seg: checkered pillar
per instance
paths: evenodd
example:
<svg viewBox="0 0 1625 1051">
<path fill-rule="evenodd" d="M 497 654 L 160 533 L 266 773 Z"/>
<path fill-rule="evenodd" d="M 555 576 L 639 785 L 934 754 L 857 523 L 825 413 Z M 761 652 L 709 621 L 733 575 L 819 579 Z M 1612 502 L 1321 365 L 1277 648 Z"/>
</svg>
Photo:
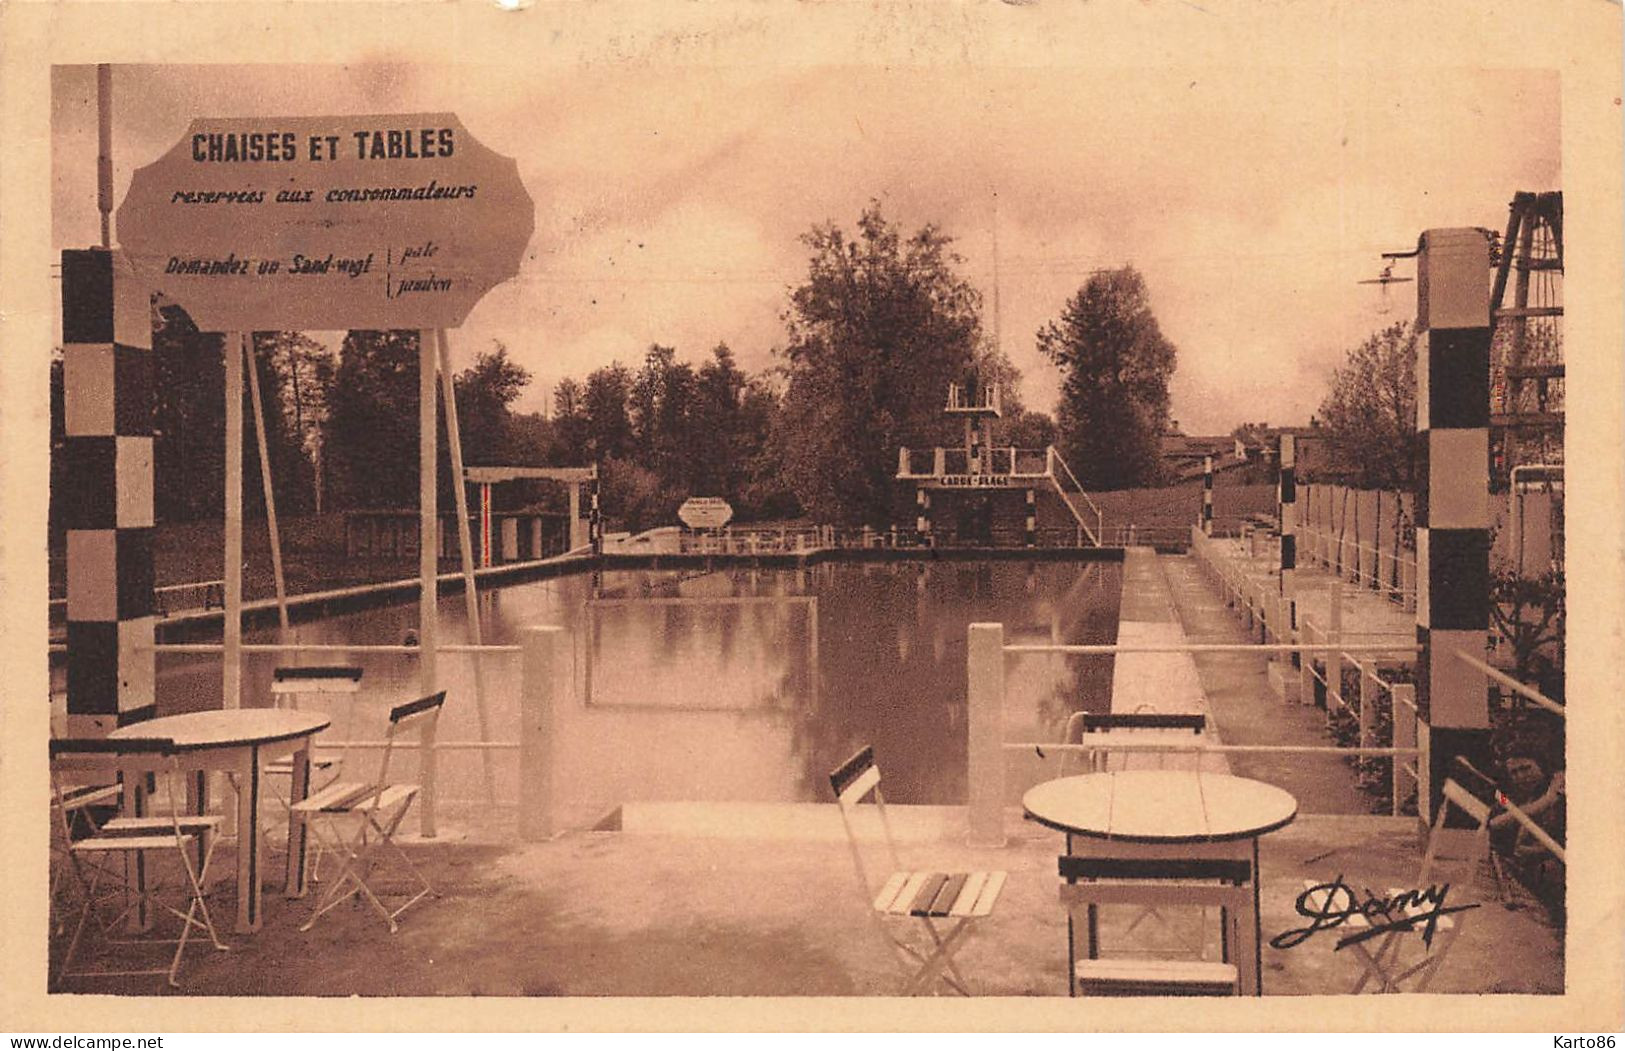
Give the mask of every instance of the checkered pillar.
<svg viewBox="0 0 1625 1051">
<path fill-rule="evenodd" d="M 1470 228 L 1428 230 L 1421 237 L 1417 276 L 1418 299 L 1417 426 L 1421 457 L 1415 506 L 1417 562 L 1417 669 L 1418 743 L 1426 788 L 1418 791 L 1421 818 L 1431 820 L 1453 757 L 1463 754 L 1485 769 L 1489 742 L 1486 676 L 1455 657 L 1457 652 L 1485 660 L 1489 622 L 1489 447 L 1490 260 L 1487 232 Z"/>
<path fill-rule="evenodd" d="M 1287 615 L 1287 638 L 1295 637 L 1297 626 L 1295 594 L 1296 529 L 1295 437 L 1284 433 L 1280 438 L 1279 461 L 1280 589 Z M 1292 652 L 1291 663 L 1295 668 L 1300 665 L 1300 654 Z"/>
<path fill-rule="evenodd" d="M 922 487 L 916 490 L 917 504 L 917 515 L 916 530 L 922 540 L 928 539 L 931 531 L 930 506 L 930 491 Z"/>
<path fill-rule="evenodd" d="M 1025 522 L 1025 545 L 1033 548 L 1037 544 L 1036 527 L 1037 522 L 1036 515 L 1036 491 L 1029 487 L 1025 492 L 1026 517 Z"/>
<path fill-rule="evenodd" d="M 1201 526 L 1204 535 L 1211 536 L 1213 528 L 1213 460 L 1211 456 L 1204 456 L 1204 474 L 1202 516 Z"/>
<path fill-rule="evenodd" d="M 155 715 L 153 524 L 153 375 L 150 297 L 123 259 L 104 249 L 63 251 L 62 282 L 65 418 L 63 490 L 57 493 L 67 544 L 67 672 L 66 733 L 77 736 L 96 736 Z"/>
</svg>

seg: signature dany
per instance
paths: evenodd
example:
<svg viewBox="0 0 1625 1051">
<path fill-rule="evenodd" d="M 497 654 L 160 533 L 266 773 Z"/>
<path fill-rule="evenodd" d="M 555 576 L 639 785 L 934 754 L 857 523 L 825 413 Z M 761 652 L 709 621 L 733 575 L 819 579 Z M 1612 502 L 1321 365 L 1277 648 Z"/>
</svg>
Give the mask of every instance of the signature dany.
<svg viewBox="0 0 1625 1051">
<path fill-rule="evenodd" d="M 1282 932 L 1270 939 L 1270 946 L 1279 949 L 1293 948 L 1319 932 L 1348 924 L 1352 931 L 1339 938 L 1335 948 L 1340 949 L 1389 932 L 1421 929 L 1424 944 L 1430 945 L 1441 918 L 1448 914 L 1478 908 L 1477 904 L 1446 905 L 1450 884 L 1431 885 L 1426 888 L 1394 891 L 1385 896 L 1365 890 L 1363 901 L 1339 874 L 1333 881 L 1308 887 L 1295 900 L 1296 913 L 1310 921 L 1307 925 Z"/>
</svg>

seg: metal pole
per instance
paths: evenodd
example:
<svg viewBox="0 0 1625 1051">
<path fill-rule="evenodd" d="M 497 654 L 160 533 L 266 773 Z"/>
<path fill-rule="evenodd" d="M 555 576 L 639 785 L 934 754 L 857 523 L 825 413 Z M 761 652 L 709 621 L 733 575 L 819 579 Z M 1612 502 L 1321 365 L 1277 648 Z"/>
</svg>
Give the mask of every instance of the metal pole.
<svg viewBox="0 0 1625 1051">
<path fill-rule="evenodd" d="M 255 424 L 263 494 L 266 510 L 275 589 L 281 630 L 285 634 L 289 628 L 289 619 L 285 581 L 271 467 L 268 451 L 268 441 L 261 392 L 253 346 L 253 335 L 245 333 L 244 352 Z"/>
<path fill-rule="evenodd" d="M 98 208 L 100 215 L 101 248 L 111 249 L 111 216 L 113 208 L 113 180 L 111 136 L 112 118 L 112 100 L 111 67 L 106 63 L 97 65 L 98 135 Z"/>
<path fill-rule="evenodd" d="M 419 351 L 419 436 L 420 498 L 419 552 L 420 556 L 419 665 L 421 695 L 427 696 L 437 692 L 436 650 L 438 633 L 437 594 L 438 567 L 436 546 L 437 525 L 436 358 L 433 329 L 422 329 L 418 331 Z M 419 814 L 421 835 L 429 839 L 436 835 L 437 768 L 435 746 L 435 721 L 426 721 L 422 736 L 420 759 L 420 777 L 423 787 Z"/>
<path fill-rule="evenodd" d="M 1002 819 L 1005 766 L 1003 744 L 1003 712 L 1005 681 L 1004 650 L 1004 629 L 1001 623 L 974 623 L 969 626 L 967 653 L 968 691 L 968 725 L 969 834 L 972 845 L 1003 846 L 1005 842 Z"/>
<path fill-rule="evenodd" d="M 242 546 L 243 428 L 243 364 L 245 357 L 242 332 L 224 333 L 225 385 L 224 587 L 222 705 L 226 709 L 238 709 L 241 703 L 242 581 L 243 557 Z"/>
<path fill-rule="evenodd" d="M 451 463 L 461 565 L 464 582 L 465 608 L 469 629 L 469 640 L 475 646 L 483 646 L 483 633 L 472 553 L 459 419 L 455 401 L 454 378 L 450 367 L 449 342 L 446 330 L 440 328 L 436 333 L 439 367 Z M 490 741 L 489 720 L 481 655 L 473 655 L 475 694 L 481 741 Z M 493 758 L 488 750 L 484 755 L 484 773 L 488 802 L 494 805 L 496 801 Z"/>
</svg>

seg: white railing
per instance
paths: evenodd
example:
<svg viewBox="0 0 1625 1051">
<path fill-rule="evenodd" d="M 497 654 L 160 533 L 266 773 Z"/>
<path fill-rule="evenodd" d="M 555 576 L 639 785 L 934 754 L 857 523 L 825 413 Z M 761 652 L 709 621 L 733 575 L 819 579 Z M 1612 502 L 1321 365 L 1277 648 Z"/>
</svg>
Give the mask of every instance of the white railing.
<svg viewBox="0 0 1625 1051">
<path fill-rule="evenodd" d="M 1292 643 L 1258 644 L 1175 643 L 1144 645 L 1027 643 L 1005 644 L 1003 623 L 976 623 L 969 626 L 967 649 L 968 768 L 971 838 L 976 843 L 1003 842 L 1003 807 L 1006 787 L 1004 754 L 1011 750 L 1055 750 L 1061 752 L 1086 752 L 1100 746 L 1087 743 L 1076 745 L 1032 742 L 1008 743 L 1003 740 L 1005 689 L 1005 658 L 1012 654 L 1106 655 L 1145 653 L 1286 653 L 1302 648 Z M 1386 745 L 1364 744 L 1352 748 L 1329 745 L 1227 745 L 1157 741 L 1124 746 L 1125 750 L 1223 754 L 1227 753 L 1336 755 L 1345 757 L 1390 756 L 1398 769 L 1406 758 L 1414 762 L 1406 771 L 1415 779 L 1420 751 L 1413 736 Z M 1387 644 L 1350 644 L 1342 648 L 1349 652 L 1388 652 L 1395 648 Z"/>
<path fill-rule="evenodd" d="M 479 751 L 489 756 L 490 752 L 523 750 L 523 741 L 486 740 L 440 742 L 429 725 L 420 740 L 412 744 L 396 741 L 395 747 L 415 748 L 423 753 L 420 771 L 424 801 L 422 813 L 434 814 L 438 800 L 438 754 L 443 751 Z M 420 656 L 424 647 L 410 644 L 272 643 L 243 643 L 238 647 L 242 653 L 307 653 L 326 654 Z M 160 655 L 225 654 L 224 643 L 156 643 L 137 646 L 139 650 Z M 435 646 L 435 652 L 469 654 L 477 658 L 490 655 L 520 656 L 523 648 L 518 645 L 496 645 L 446 644 Z M 316 747 L 323 750 L 341 750 L 347 748 L 374 750 L 385 748 L 387 741 L 367 739 L 345 741 L 323 739 L 316 741 Z M 487 758 L 485 771 L 486 803 L 497 804 L 492 773 Z M 482 693 L 477 699 L 481 707 L 482 730 L 485 721 L 484 698 Z M 521 691 L 521 700 L 534 685 L 527 680 Z"/>
<path fill-rule="evenodd" d="M 1098 546 L 1103 542 L 1104 529 L 1102 512 L 1082 486 L 1053 445 L 1046 448 L 1046 472 L 1052 477 L 1056 489 L 1072 512 L 1082 530 L 1090 533 L 1092 541 Z M 1095 528 L 1091 533 L 1083 516 L 1068 495 L 1062 481 L 1062 473 L 1096 516 Z M 1060 471 L 1054 469 L 1058 464 Z"/>
<path fill-rule="evenodd" d="M 1532 702 L 1543 709 L 1566 718 L 1566 708 L 1564 704 L 1554 701 L 1543 694 L 1481 660 L 1460 650 L 1453 650 L 1455 657 L 1484 674 L 1500 686 Z"/>
<path fill-rule="evenodd" d="M 1409 610 L 1414 610 L 1417 566 L 1413 551 L 1407 556 L 1380 544 L 1365 544 L 1346 537 L 1339 537 L 1305 523 L 1299 523 L 1294 530 L 1299 539 L 1299 564 L 1313 563 L 1340 577 L 1368 589 L 1381 592 L 1385 597 Z"/>
</svg>

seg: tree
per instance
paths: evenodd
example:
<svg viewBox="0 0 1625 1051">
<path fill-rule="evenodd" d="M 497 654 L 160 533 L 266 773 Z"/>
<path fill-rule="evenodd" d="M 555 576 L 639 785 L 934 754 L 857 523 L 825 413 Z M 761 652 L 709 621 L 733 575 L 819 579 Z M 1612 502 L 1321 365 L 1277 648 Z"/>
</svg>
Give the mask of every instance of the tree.
<svg viewBox="0 0 1625 1051">
<path fill-rule="evenodd" d="M 882 215 L 879 203 L 870 203 L 851 236 L 832 223 L 815 228 L 801 238 L 811 251 L 807 279 L 793 291 L 785 319 L 788 339 L 781 353 L 787 382 L 775 437 L 785 476 L 803 507 L 828 522 L 886 524 L 892 520 L 892 489 L 899 445 L 934 445 L 950 434 L 941 412 L 948 384 L 961 378 L 975 362 L 981 334 L 979 293 L 952 268 L 961 260 L 950 250 L 951 240 L 930 224 L 906 237 Z"/>
<path fill-rule="evenodd" d="M 632 376 L 623 364 L 615 362 L 592 371 L 587 379 L 583 401 L 583 412 L 586 422 L 586 451 L 591 460 L 601 462 L 610 457 L 627 458 L 633 450 L 633 431 L 628 405 Z"/>
<path fill-rule="evenodd" d="M 1064 372 L 1057 422 L 1062 455 L 1085 488 L 1110 490 L 1155 484 L 1161 476 L 1160 441 L 1169 420 L 1169 382 L 1177 364 L 1177 349 L 1160 331 L 1143 277 L 1130 265 L 1119 269 L 1095 272 L 1068 302 L 1058 320 L 1047 323 L 1037 335 L 1039 349 Z"/>
<path fill-rule="evenodd" d="M 554 393 L 553 432 L 554 444 L 552 458 L 557 463 L 572 466 L 584 465 L 588 460 L 588 433 L 589 423 L 586 410 L 586 395 L 584 385 L 571 378 L 565 378 L 556 385 Z"/>
<path fill-rule="evenodd" d="M 1416 481 L 1416 378 L 1417 332 L 1409 320 L 1381 329 L 1351 351 L 1333 377 L 1332 386 L 1320 408 L 1333 470 L 1340 481 L 1359 488 L 1414 492 Z"/>
<path fill-rule="evenodd" d="M 386 331 L 352 331 L 345 335 L 329 398 L 328 461 L 334 487 L 347 507 L 393 508 L 415 505 L 418 488 L 418 333 L 414 330 Z"/>
<path fill-rule="evenodd" d="M 218 518 L 224 503 L 224 337 L 218 333 L 200 333 L 184 310 L 174 306 L 163 308 L 153 333 L 154 469 L 154 508 L 157 523 Z M 245 442 L 245 463 L 252 445 Z"/>
<path fill-rule="evenodd" d="M 506 346 L 499 341 L 493 341 L 493 350 L 479 353 L 474 364 L 457 375 L 454 382 L 461 442 L 465 465 L 499 465 L 514 459 L 511 439 L 511 406 L 531 379 L 529 372 L 509 359 Z"/>
</svg>

